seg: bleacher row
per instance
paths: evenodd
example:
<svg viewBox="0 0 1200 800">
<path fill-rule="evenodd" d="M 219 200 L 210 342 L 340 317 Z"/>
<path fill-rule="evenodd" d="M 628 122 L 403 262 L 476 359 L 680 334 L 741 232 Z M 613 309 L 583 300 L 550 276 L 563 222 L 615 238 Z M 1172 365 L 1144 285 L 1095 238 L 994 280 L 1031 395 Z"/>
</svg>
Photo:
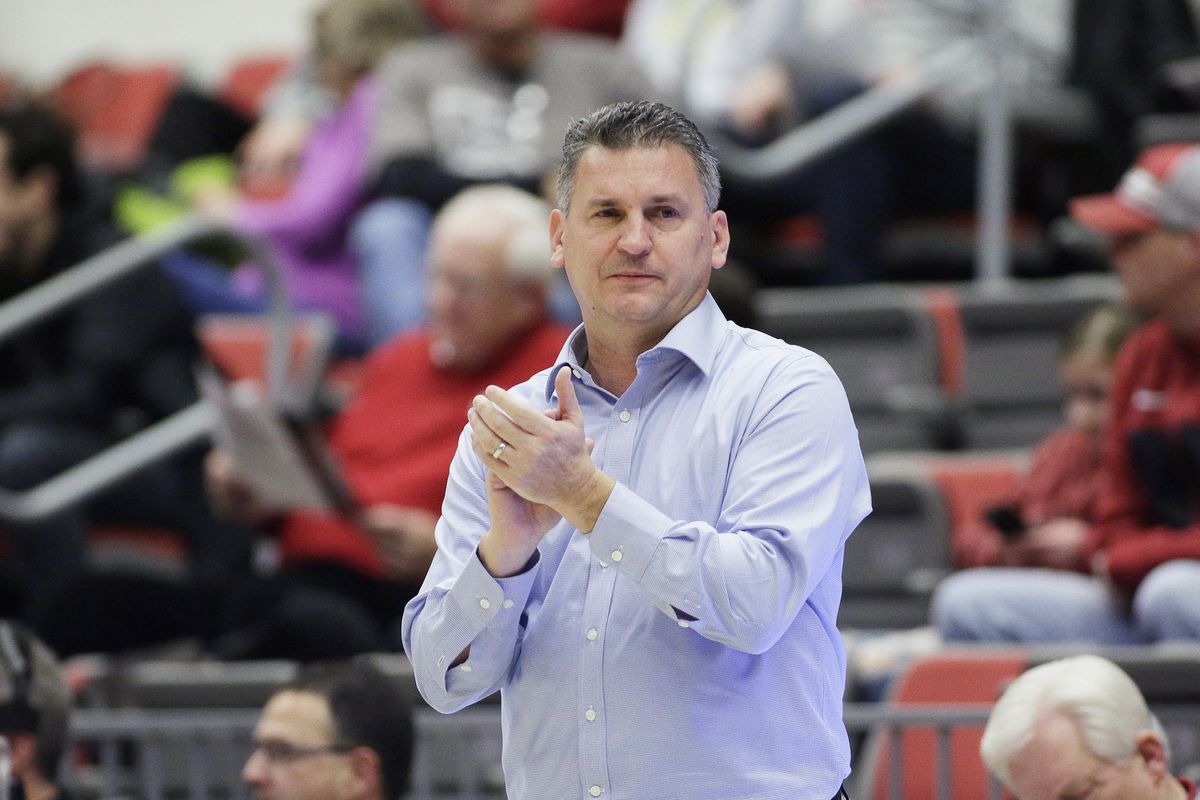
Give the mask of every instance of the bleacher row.
<svg viewBox="0 0 1200 800">
<path fill-rule="evenodd" d="M 181 66 L 167 62 L 119 63 L 107 60 L 96 60 L 81 64 L 62 77 L 49 91 L 55 107 L 76 127 L 81 158 L 90 168 L 110 172 L 126 172 L 135 168 L 145 156 L 156 126 L 171 96 L 185 82 Z M 216 97 L 251 120 L 256 118 L 266 92 L 290 64 L 291 57 L 280 54 L 256 54 L 234 62 L 215 90 Z M 0 76 L 0 99 L 16 91 Z"/>
<path fill-rule="evenodd" d="M 297 674 L 294 662 L 197 663 L 193 661 L 145 661 L 124 663 L 92 660 L 74 665 L 78 709 L 73 723 L 74 755 L 64 766 L 62 780 L 82 798 L 138 797 L 147 800 L 245 800 L 249 793 L 238 776 L 250 749 L 250 735 L 258 710 L 276 686 Z M 1080 650 L 1066 645 L 1028 648 L 949 650 L 915 660 L 896 681 L 885 703 L 847 703 L 846 718 L 854 746 L 851 797 L 875 800 L 920 800 L 1001 797 L 985 773 L 977 753 L 984 718 L 1006 683 L 1025 669 Z M 416 701 L 416 747 L 410 800 L 499 800 L 504 797 L 500 757 L 499 705 L 493 699 L 450 716 L 440 715 Z M 1200 645 L 1183 644 L 1150 648 L 1118 648 L 1102 651 L 1132 676 L 1165 726 L 1173 746 L 1172 764 L 1177 774 L 1200 775 Z M 411 670 L 403 655 L 377 655 L 376 662 L 411 686 Z"/>
<path fill-rule="evenodd" d="M 1107 276 L 1073 276 L 1061 279 L 1016 281 L 1003 285 L 876 286 L 839 289 L 767 289 L 759 297 L 760 327 L 769 333 L 818 352 L 831 363 L 845 386 L 867 459 L 874 509 L 847 543 L 844 570 L 844 594 L 839 624 L 844 628 L 902 628 L 926 624 L 929 598 L 938 581 L 953 569 L 952 545 L 956 532 L 1015 489 L 1030 447 L 1062 422 L 1062 391 L 1057 372 L 1059 346 L 1064 333 L 1091 309 L 1117 299 L 1117 283 Z"/>
</svg>

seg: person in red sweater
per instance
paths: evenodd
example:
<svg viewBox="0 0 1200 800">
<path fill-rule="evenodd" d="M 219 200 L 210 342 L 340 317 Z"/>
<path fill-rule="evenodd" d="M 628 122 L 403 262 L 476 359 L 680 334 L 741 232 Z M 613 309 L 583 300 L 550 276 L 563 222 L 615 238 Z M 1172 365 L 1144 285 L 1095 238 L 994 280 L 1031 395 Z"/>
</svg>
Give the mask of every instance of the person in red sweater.
<svg viewBox="0 0 1200 800">
<path fill-rule="evenodd" d="M 434 533 L 451 460 L 465 426 L 470 400 L 489 383 L 511 387 L 554 361 L 570 329 L 548 321 L 545 312 L 546 289 L 553 276 L 545 231 L 550 210 L 540 199 L 513 187 L 487 185 L 464 190 L 443 208 L 434 224 L 429 255 L 428 324 L 381 345 L 367 357 L 361 386 L 355 397 L 331 423 L 328 442 L 362 511 L 356 518 L 307 511 L 264 508 L 237 474 L 230 457 L 218 448 L 207 459 L 209 495 L 228 516 L 277 535 L 282 590 L 266 592 L 273 612 L 254 607 L 244 614 L 257 629 L 251 636 L 239 629 L 237 655 L 301 657 L 346 655 L 346 651 L 386 647 L 388 631 L 419 586 L 435 551 Z M 327 624 L 314 624 L 314 617 L 327 619 Z"/>
<path fill-rule="evenodd" d="M 981 511 L 978 519 L 955 534 L 953 545 L 955 564 L 961 568 L 990 567 L 1043 567 L 1087 571 L 1087 541 L 1095 519 L 1101 487 L 1102 455 L 1113 369 L 1118 350 L 1135 325 L 1136 317 L 1120 307 L 1103 306 L 1087 314 L 1072 327 L 1062 344 L 1058 371 L 1065 391 L 1064 406 L 1066 424 L 1046 436 L 1032 451 L 1028 468 L 1009 502 Z"/>
<path fill-rule="evenodd" d="M 1012 572 L 987 605 L 968 617 L 954 610 L 959 602 L 948 584 L 935 600 L 935 619 L 946 639 L 986 641 L 1088 641 L 1117 644 L 1200 638 L 1200 502 L 1200 144 L 1171 143 L 1148 148 L 1124 177 L 1114 193 L 1076 199 L 1070 210 L 1077 221 L 1109 237 L 1110 256 L 1128 307 L 1150 318 L 1123 345 L 1115 366 L 1095 523 L 1082 548 L 1088 574 L 1050 571 Z"/>
</svg>

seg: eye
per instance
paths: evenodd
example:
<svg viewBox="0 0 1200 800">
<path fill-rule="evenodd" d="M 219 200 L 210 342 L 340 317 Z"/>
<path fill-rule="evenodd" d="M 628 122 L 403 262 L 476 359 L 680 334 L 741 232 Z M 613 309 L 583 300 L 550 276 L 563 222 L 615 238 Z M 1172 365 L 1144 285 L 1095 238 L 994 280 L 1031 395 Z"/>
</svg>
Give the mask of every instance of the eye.
<svg viewBox="0 0 1200 800">
<path fill-rule="evenodd" d="M 671 219 L 679 217 L 679 213 L 676 209 L 669 207 L 661 207 L 656 211 L 660 217 L 667 219 Z"/>
</svg>

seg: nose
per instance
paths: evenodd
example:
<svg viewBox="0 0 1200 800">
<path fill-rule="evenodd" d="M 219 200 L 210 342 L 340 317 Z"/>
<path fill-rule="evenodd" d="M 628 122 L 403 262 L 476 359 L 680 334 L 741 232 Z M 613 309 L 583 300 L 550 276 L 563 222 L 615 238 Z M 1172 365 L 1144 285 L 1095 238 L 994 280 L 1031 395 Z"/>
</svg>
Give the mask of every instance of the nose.
<svg viewBox="0 0 1200 800">
<path fill-rule="evenodd" d="M 622 223 L 618 245 L 620 249 L 628 255 L 637 256 L 644 255 L 650 251 L 652 244 L 649 223 L 642 214 L 628 214 Z"/>
<path fill-rule="evenodd" d="M 266 772 L 266 758 L 259 749 L 255 749 L 250 755 L 245 764 L 242 771 L 242 778 L 244 782 L 253 786 L 260 786 L 265 780 Z"/>
</svg>

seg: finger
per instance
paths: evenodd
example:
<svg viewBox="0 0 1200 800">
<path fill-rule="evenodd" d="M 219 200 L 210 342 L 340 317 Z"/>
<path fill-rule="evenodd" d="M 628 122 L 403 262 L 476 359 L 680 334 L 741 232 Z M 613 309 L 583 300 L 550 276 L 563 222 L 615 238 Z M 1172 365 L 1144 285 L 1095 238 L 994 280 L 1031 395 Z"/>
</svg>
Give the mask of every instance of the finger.
<svg viewBox="0 0 1200 800">
<path fill-rule="evenodd" d="M 487 398 L 478 395 L 473 400 L 472 409 L 498 439 L 505 441 L 511 445 L 516 446 L 525 441 L 528 437 L 538 435 L 528 427 L 518 425 L 496 404 Z M 532 412 L 544 425 L 546 420 L 540 413 Z"/>
<path fill-rule="evenodd" d="M 468 414 L 468 420 L 472 428 L 472 447 L 481 460 L 488 464 L 494 465 L 498 459 L 493 458 L 492 454 L 505 440 L 491 430 L 474 409 L 469 409 Z M 513 446 L 506 442 L 509 448 Z"/>
<path fill-rule="evenodd" d="M 490 385 L 485 389 L 484 396 L 507 415 L 513 424 L 530 433 L 535 433 L 546 429 L 546 417 L 532 406 L 498 386 Z"/>
<path fill-rule="evenodd" d="M 583 424 L 583 413 L 573 386 L 571 369 L 564 365 L 555 376 L 555 384 L 559 405 L 560 419 L 572 421 L 582 428 Z"/>
</svg>

